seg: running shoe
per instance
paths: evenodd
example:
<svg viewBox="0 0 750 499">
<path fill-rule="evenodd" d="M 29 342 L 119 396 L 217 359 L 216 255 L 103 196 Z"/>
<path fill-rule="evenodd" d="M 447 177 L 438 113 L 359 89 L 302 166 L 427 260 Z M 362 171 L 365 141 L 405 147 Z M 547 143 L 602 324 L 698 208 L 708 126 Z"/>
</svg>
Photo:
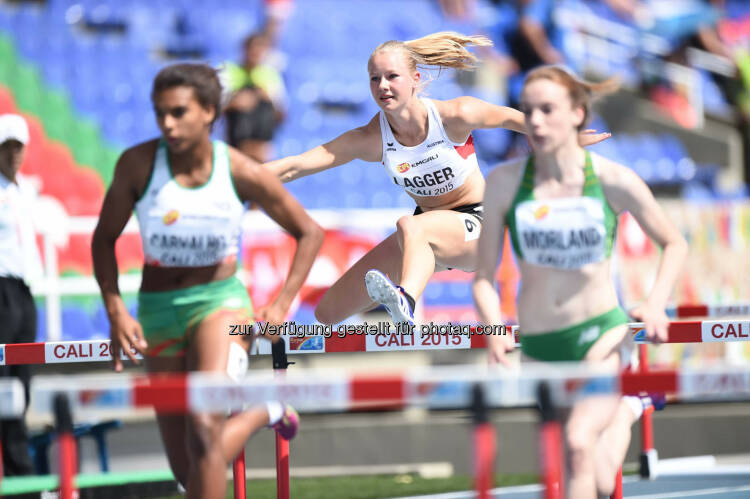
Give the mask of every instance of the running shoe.
<svg viewBox="0 0 750 499">
<path fill-rule="evenodd" d="M 405 323 L 414 325 L 413 311 L 410 306 L 402 287 L 394 285 L 383 273 L 375 269 L 371 269 L 366 273 L 365 280 L 366 287 L 368 294 L 372 300 L 384 306 L 393 320 L 394 324 Z"/>
<path fill-rule="evenodd" d="M 271 427 L 285 440 L 289 440 L 293 439 L 297 432 L 299 427 L 299 423 L 300 419 L 298 414 L 292 406 L 285 403 L 283 405 L 284 411 L 282 417 L 275 423 Z"/>
<path fill-rule="evenodd" d="M 650 414 L 655 411 L 659 411 L 663 410 L 667 403 L 665 393 L 653 393 L 646 396 L 642 396 L 641 399 L 644 409 L 644 413 Z"/>
<path fill-rule="evenodd" d="M 648 395 L 651 400 L 651 403 L 654 408 L 654 410 L 658 411 L 663 410 L 667 403 L 666 396 L 664 393 L 652 393 Z"/>
</svg>

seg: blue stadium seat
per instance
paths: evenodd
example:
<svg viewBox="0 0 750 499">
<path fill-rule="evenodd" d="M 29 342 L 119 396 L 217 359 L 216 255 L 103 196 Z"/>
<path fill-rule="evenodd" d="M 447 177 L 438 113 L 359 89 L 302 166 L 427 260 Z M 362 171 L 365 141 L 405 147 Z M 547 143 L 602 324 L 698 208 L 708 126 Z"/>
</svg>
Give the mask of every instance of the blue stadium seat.
<svg viewBox="0 0 750 499">
<path fill-rule="evenodd" d="M 95 337 L 96 332 L 93 326 L 92 319 L 85 310 L 75 305 L 62 306 L 62 340 L 82 340 L 91 339 Z"/>
<path fill-rule="evenodd" d="M 42 300 L 37 300 L 36 308 L 37 316 L 37 333 L 35 341 L 38 342 L 43 342 L 47 341 L 48 337 L 47 325 L 46 308 Z"/>
</svg>

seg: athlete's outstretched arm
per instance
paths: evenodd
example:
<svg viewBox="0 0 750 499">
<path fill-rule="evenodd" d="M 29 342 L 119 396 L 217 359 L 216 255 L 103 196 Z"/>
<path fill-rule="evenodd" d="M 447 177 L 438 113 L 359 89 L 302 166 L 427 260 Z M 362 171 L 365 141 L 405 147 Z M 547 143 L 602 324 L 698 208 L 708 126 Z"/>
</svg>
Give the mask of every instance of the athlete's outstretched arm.
<svg viewBox="0 0 750 499">
<path fill-rule="evenodd" d="M 344 164 L 356 159 L 360 159 L 370 162 L 379 162 L 382 158 L 382 146 L 378 120 L 380 116 L 376 115 L 367 125 L 350 130 L 339 136 L 331 141 L 300 154 L 265 163 L 265 168 L 280 178 L 282 182 L 286 182 Z"/>
<path fill-rule="evenodd" d="M 283 321 L 296 295 L 302 287 L 322 244 L 324 236 L 323 230 L 307 213 L 302 206 L 283 186 L 278 178 L 261 165 L 232 150 L 232 175 L 239 194 L 242 199 L 257 202 L 269 216 L 296 239 L 297 245 L 288 275 L 278 295 L 270 306 L 257 310 L 258 319 L 278 324 Z"/>
<path fill-rule="evenodd" d="M 505 106 L 499 106 L 473 97 L 466 96 L 438 103 L 439 111 L 450 137 L 458 142 L 466 139 L 473 129 L 505 128 L 519 133 L 526 134 L 524 116 L 521 111 Z M 593 130 L 588 129 L 579 133 L 579 145 L 586 146 L 603 141 L 610 137 L 611 133 L 597 133 Z"/>
<path fill-rule="evenodd" d="M 666 341 L 669 320 L 665 312 L 666 306 L 684 264 L 688 250 L 687 242 L 656 201 L 650 189 L 638 175 L 630 169 L 616 163 L 606 160 L 598 162 L 602 165 L 602 183 L 608 201 L 617 213 L 627 210 L 632 214 L 649 237 L 659 245 L 662 251 L 655 281 L 645 303 L 630 311 L 631 316 L 645 323 L 647 337 L 657 342 Z"/>
<path fill-rule="evenodd" d="M 472 288 L 475 305 L 480 321 L 486 325 L 501 325 L 502 321 L 499 295 L 495 286 L 495 276 L 504 241 L 505 216 L 509 203 L 509 185 L 514 185 L 511 178 L 517 167 L 509 165 L 497 167 L 488 175 L 483 203 L 484 209 L 484 218 L 478 244 L 478 261 Z M 514 349 L 514 338 L 512 334 L 504 336 L 491 335 L 487 337 L 490 363 L 508 364 L 506 353 Z"/>
<path fill-rule="evenodd" d="M 110 333 L 114 369 L 119 372 L 123 367 L 119 352 L 121 347 L 132 361 L 138 363 L 132 351 L 134 347 L 142 355 L 147 347 L 140 324 L 129 314 L 120 294 L 118 283 L 118 271 L 115 253 L 115 243 L 131 216 L 137 197 L 137 181 L 134 174 L 138 169 L 139 164 L 149 164 L 148 159 L 144 159 L 141 151 L 131 149 L 124 152 L 117 162 L 113 179 L 104 199 L 99 219 L 92 238 L 92 253 L 94 273 L 100 289 L 110 324 Z"/>
</svg>

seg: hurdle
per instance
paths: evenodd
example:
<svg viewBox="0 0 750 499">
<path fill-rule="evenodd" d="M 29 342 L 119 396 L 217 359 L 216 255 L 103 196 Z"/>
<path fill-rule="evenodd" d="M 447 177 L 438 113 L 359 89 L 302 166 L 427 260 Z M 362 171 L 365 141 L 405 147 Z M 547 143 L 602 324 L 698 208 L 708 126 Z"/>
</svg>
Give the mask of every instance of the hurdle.
<svg viewBox="0 0 750 499">
<path fill-rule="evenodd" d="M 419 335 L 403 335 L 395 341 L 372 335 L 351 335 L 288 337 L 283 350 L 277 347 L 273 367 L 281 373 L 289 365 L 285 354 L 307 354 L 312 353 L 411 350 L 423 349 L 431 350 L 473 349 L 486 347 L 486 336 L 478 334 L 466 335 L 443 335 L 436 333 L 415 338 Z M 42 364 L 84 362 L 110 362 L 112 354 L 109 340 L 85 340 L 38 343 L 0 345 L 4 352 L 5 364 Z M 724 321 L 672 321 L 669 326 L 667 343 L 681 343 L 749 341 L 750 323 L 740 320 Z M 653 446 L 653 434 L 650 424 L 650 414 L 643 414 L 642 455 L 651 456 L 645 464 L 642 457 L 641 475 L 645 477 L 653 476 L 656 452 Z M 287 442 L 277 442 L 277 490 L 280 498 L 288 498 L 289 476 L 288 461 L 289 451 Z M 645 355 L 646 339 L 642 323 L 630 323 L 630 331 L 639 347 L 641 369 L 648 369 Z M 240 454 L 233 464 L 235 483 L 237 497 L 244 497 L 244 481 L 240 473 L 244 474 L 244 455 Z M 257 354 L 271 354 L 271 346 L 265 342 L 258 344 Z M 518 334 L 518 326 L 509 327 L 514 334 Z M 122 353 L 122 359 L 128 358 Z"/>
</svg>

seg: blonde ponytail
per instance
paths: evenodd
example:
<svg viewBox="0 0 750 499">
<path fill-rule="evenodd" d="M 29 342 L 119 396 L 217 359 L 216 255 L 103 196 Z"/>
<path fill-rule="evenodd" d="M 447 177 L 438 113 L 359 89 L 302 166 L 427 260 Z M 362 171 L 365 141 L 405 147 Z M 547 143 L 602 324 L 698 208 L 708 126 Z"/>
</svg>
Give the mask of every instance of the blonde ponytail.
<svg viewBox="0 0 750 499">
<path fill-rule="evenodd" d="M 372 55 L 382 51 L 391 50 L 404 50 L 411 70 L 416 71 L 417 67 L 430 67 L 462 69 L 473 69 L 478 61 L 477 57 L 465 48 L 472 46 L 491 46 L 492 42 L 484 36 L 467 36 L 456 32 L 446 31 L 432 34 L 413 40 L 403 42 L 394 40 L 383 43 L 374 50 Z"/>
</svg>

